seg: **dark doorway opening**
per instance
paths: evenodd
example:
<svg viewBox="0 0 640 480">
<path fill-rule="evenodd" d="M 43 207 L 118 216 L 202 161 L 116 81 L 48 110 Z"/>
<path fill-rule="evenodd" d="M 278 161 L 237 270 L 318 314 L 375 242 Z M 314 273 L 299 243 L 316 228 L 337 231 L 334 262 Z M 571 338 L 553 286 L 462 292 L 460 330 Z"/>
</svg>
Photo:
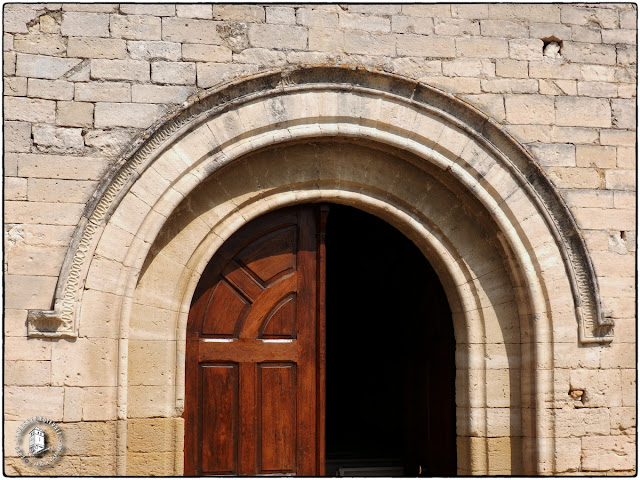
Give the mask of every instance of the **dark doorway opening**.
<svg viewBox="0 0 640 480">
<path fill-rule="evenodd" d="M 455 343 L 451 313 L 441 284 L 433 269 L 417 247 L 395 228 L 378 218 L 352 207 L 332 205 L 328 219 L 326 238 L 327 244 L 326 319 L 327 330 L 326 417 L 326 476 L 365 476 L 451 476 L 456 474 L 455 368 Z"/>
</svg>

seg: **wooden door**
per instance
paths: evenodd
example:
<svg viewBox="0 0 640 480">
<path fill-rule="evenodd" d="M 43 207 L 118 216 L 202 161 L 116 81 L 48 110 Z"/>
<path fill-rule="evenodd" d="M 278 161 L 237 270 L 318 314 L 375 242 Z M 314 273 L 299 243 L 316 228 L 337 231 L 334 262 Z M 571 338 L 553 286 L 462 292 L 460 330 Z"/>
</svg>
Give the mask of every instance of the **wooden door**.
<svg viewBox="0 0 640 480">
<path fill-rule="evenodd" d="M 246 225 L 226 242 L 205 270 L 194 296 L 189 316 L 187 332 L 185 420 L 185 475 L 320 475 L 324 474 L 323 361 L 323 307 L 324 264 L 320 207 L 310 205 L 289 208 L 270 213 Z"/>
</svg>

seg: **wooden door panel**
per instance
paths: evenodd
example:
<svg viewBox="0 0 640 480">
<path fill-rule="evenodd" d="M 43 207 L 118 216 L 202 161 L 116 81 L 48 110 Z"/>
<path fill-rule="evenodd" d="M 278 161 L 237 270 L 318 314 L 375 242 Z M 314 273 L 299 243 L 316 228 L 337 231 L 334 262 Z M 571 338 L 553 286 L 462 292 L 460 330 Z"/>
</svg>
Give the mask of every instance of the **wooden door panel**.
<svg viewBox="0 0 640 480">
<path fill-rule="evenodd" d="M 316 282 L 318 271 L 318 206 L 303 206 L 284 209 L 261 217 L 242 228 L 226 242 L 204 271 L 194 295 L 187 328 L 186 389 L 185 473 L 189 475 L 212 474 L 256 475 L 261 474 L 317 474 L 317 436 L 323 427 L 317 419 L 316 403 L 318 393 L 317 341 L 318 291 Z"/>
<path fill-rule="evenodd" d="M 270 284 L 276 278 L 293 270 L 295 265 L 297 242 L 296 238 L 297 230 L 295 226 L 289 226 L 274 231 L 263 236 L 239 253 L 235 259 L 238 264 L 244 266 L 266 285 Z"/>
<path fill-rule="evenodd" d="M 225 312 L 225 315 L 203 315 L 201 331 L 202 335 L 226 338 L 233 338 L 238 336 L 240 326 L 250 309 L 251 303 L 232 286 L 226 280 L 221 280 L 216 286 L 213 291 L 206 311 L 215 312 Z"/>
<path fill-rule="evenodd" d="M 202 438 L 209 440 L 211 447 L 202 451 L 201 470 L 203 474 L 237 474 L 238 432 L 238 401 L 239 387 L 238 364 L 228 363 L 230 364 L 200 365 L 201 391 L 201 397 L 202 407 L 201 412 Z"/>
<path fill-rule="evenodd" d="M 259 338 L 264 339 L 291 339 L 295 338 L 296 326 L 296 314 L 297 306 L 295 293 L 291 293 L 278 303 L 274 309 L 267 315 L 260 331 Z"/>
<path fill-rule="evenodd" d="M 259 396 L 258 401 L 258 433 L 259 443 L 258 474 L 273 474 L 277 473 L 288 474 L 296 473 L 296 449 L 297 445 L 296 432 L 296 363 L 281 363 L 275 364 L 263 363 L 258 365 Z"/>
<path fill-rule="evenodd" d="M 255 300 L 249 313 L 240 330 L 239 338 L 258 338 L 259 332 L 271 312 L 287 297 L 295 293 L 298 287 L 298 277 L 294 274 L 290 274 L 274 283 L 270 288 L 264 290 Z"/>
<path fill-rule="evenodd" d="M 249 301 L 253 302 L 262 292 L 264 288 L 247 270 L 233 262 L 228 265 L 228 266 L 223 273 L 222 277 L 227 281 L 241 294 Z"/>
<path fill-rule="evenodd" d="M 284 343 L 270 343 L 263 340 L 245 339 L 234 340 L 232 343 L 204 342 L 199 344 L 198 361 L 203 362 L 210 361 L 211 358 L 215 358 L 219 361 L 235 361 L 243 363 L 253 363 L 284 360 L 298 361 L 299 347 L 296 341 Z"/>
</svg>

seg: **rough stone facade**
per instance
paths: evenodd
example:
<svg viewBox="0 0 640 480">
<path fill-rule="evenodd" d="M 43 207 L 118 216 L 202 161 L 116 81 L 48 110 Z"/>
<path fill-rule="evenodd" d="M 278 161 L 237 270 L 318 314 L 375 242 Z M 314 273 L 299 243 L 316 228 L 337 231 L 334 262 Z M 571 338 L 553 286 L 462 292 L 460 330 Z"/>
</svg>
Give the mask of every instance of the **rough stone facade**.
<svg viewBox="0 0 640 480">
<path fill-rule="evenodd" d="M 390 200 L 387 205 L 346 193 L 339 182 L 317 195 L 290 186 L 293 176 L 297 182 L 336 178 L 395 194 L 446 234 L 473 277 L 442 282 L 459 304 L 452 302 L 457 342 L 458 465 L 460 474 L 634 474 L 636 470 L 636 294 L 635 290 L 637 13 L 634 4 L 417 4 L 405 5 L 9 4 L 4 6 L 5 410 L 5 473 L 12 475 L 170 475 L 182 473 L 182 454 L 183 318 L 196 277 L 222 240 L 247 219 L 287 202 L 327 198 L 361 206 L 396 224 L 436 261 L 447 256 Z M 398 100 L 384 95 L 384 84 L 405 86 L 400 77 L 441 89 L 437 107 L 462 120 L 477 108 L 488 118 L 487 137 L 505 153 L 510 135 L 532 158 L 574 217 L 599 285 L 589 293 L 600 301 L 602 319 L 616 324 L 608 341 L 586 342 L 579 334 L 562 245 L 553 242 L 551 224 L 537 224 L 536 195 L 503 192 L 491 165 L 502 165 L 480 139 L 468 140 L 461 128 L 432 124 Z M 149 152 L 150 162 L 123 181 L 123 194 L 96 228 L 96 246 L 86 267 L 69 336 L 27 334 L 28 311 L 51 310 L 60 278 L 92 213 L 139 151 Z M 341 90 L 322 89 L 263 101 L 242 82 L 268 69 L 303 70 L 305 65 L 371 71 L 377 96 L 356 98 Z M 64 430 L 66 452 L 52 469 L 35 469 L 16 457 L 12 433 L 28 416 L 47 416 Z M 257 97 L 236 109 L 238 122 L 221 113 L 206 114 L 207 129 L 191 118 L 149 147 L 144 142 L 182 110 L 205 104 L 213 91 L 224 101 L 225 81 Z M 277 140 L 321 137 L 320 122 L 336 137 L 355 138 L 352 146 L 328 143 L 319 156 L 316 147 L 286 146 L 286 154 L 256 156 L 261 128 Z M 473 169 L 496 191 L 495 209 L 447 177 L 459 175 L 461 185 L 478 185 L 464 176 Z M 410 145 L 414 141 L 442 154 L 443 166 L 414 170 L 421 152 Z M 220 173 L 203 159 L 218 148 L 236 162 Z M 473 251 L 474 238 L 513 239 L 509 247 Z M 283 107 L 271 131 L 254 108 Z M 429 203 L 411 187 L 420 184 L 441 193 Z M 363 138 L 394 145 L 372 154 Z M 296 121 L 313 115 L 324 120 L 303 124 L 308 133 L 295 130 Z M 255 199 L 269 188 L 287 190 L 289 195 Z M 259 182 L 282 157 L 269 186 Z M 463 290 L 478 293 L 477 308 L 471 308 Z M 348 167 L 331 163 L 342 154 L 354 160 Z M 478 311 L 484 312 L 481 330 L 470 323 Z M 405 145 L 391 141 L 400 131 L 409 132 Z M 540 197 L 540 181 L 524 175 Z M 358 175 L 370 168 L 378 174 L 364 180 Z M 526 452 L 536 450 L 536 460 L 527 465 Z M 461 218 L 458 232 L 446 218 Z M 539 280 L 542 300 L 536 300 L 535 283 Z M 276 131 L 287 124 L 287 138 Z"/>
</svg>

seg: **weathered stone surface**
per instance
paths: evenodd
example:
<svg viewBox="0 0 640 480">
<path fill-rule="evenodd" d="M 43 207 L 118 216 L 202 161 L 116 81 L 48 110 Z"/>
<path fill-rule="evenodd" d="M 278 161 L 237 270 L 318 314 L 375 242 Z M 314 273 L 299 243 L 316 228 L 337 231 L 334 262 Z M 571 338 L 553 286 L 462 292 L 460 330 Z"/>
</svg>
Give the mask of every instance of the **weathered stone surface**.
<svg viewBox="0 0 640 480">
<path fill-rule="evenodd" d="M 74 87 L 73 83 L 60 80 L 56 81 L 43 80 L 39 79 L 29 79 L 27 91 L 28 96 L 34 98 L 41 98 L 53 100 L 72 100 L 74 93 Z"/>
<path fill-rule="evenodd" d="M 36 5 L 24 4 L 15 4 L 9 5 L 4 9 L 3 22 L 4 32 L 27 33 L 30 31 L 26 25 L 36 18 L 38 14 Z"/>
<path fill-rule="evenodd" d="M 125 127 L 146 128 L 163 115 L 166 109 L 159 105 L 151 104 L 133 104 L 111 103 L 97 103 L 95 107 L 94 116 L 94 120 L 96 128 L 115 127 Z"/>
<path fill-rule="evenodd" d="M 4 385 L 45 386 L 50 383 L 50 377 L 51 361 L 6 361 L 4 372 Z"/>
<path fill-rule="evenodd" d="M 272 67 L 285 65 L 287 62 L 286 54 L 283 52 L 259 48 L 244 49 L 242 53 L 233 55 L 234 62 L 249 64 L 253 64 Z"/>
<path fill-rule="evenodd" d="M 46 178 L 55 178 L 85 180 L 98 180 L 102 175 L 108 166 L 108 162 L 101 158 L 83 156 L 77 157 L 66 155 L 17 154 L 16 153 L 18 175 L 23 177 Z"/>
<path fill-rule="evenodd" d="M 608 45 L 600 45 L 584 43 L 570 42 L 563 42 L 563 56 L 568 60 L 572 62 L 589 63 L 604 65 L 615 65 L 616 61 L 616 50 L 614 46 Z"/>
<path fill-rule="evenodd" d="M 176 15 L 179 17 L 191 18 L 208 19 L 212 19 L 212 10 L 211 5 L 189 5 L 181 4 L 176 6 Z"/>
<path fill-rule="evenodd" d="M 161 20 L 159 17 L 138 15 L 110 15 L 110 28 L 111 36 L 128 40 L 161 40 Z"/>
<path fill-rule="evenodd" d="M 551 141 L 558 143 L 591 144 L 599 143 L 599 132 L 596 130 L 591 128 L 575 127 L 558 127 L 554 126 L 551 130 Z"/>
<path fill-rule="evenodd" d="M 96 3 L 89 4 L 79 3 L 65 3 L 61 5 L 63 11 L 81 12 L 104 13 L 113 13 L 117 12 L 118 8 L 118 4 Z"/>
<path fill-rule="evenodd" d="M 120 11 L 125 14 L 136 15 L 150 15 L 162 17 L 175 16 L 176 12 L 176 8 L 175 5 L 167 4 L 122 4 L 120 7 Z"/>
<path fill-rule="evenodd" d="M 613 117 L 613 123 L 617 128 L 635 130 L 636 128 L 636 100 L 611 99 L 611 105 Z"/>
<path fill-rule="evenodd" d="M 18 224 L 22 223 L 64 225 L 74 225 L 78 222 L 83 208 L 83 204 L 69 204 L 43 203 L 15 201 L 16 202 L 7 202 L 5 209 L 5 221 Z M 50 295 L 45 304 L 50 305 L 51 298 Z M 30 307 L 28 308 L 45 308 L 46 306 Z M 15 306 L 10 308 L 16 308 Z"/>
<path fill-rule="evenodd" d="M 102 156 L 107 157 L 114 157 L 127 147 L 128 144 L 136 135 L 138 131 L 129 129 L 111 128 L 107 130 L 93 130 L 85 135 L 84 139 L 86 147 L 91 147 Z M 172 87 L 167 87 L 139 86 L 142 88 L 174 88 Z"/>
<path fill-rule="evenodd" d="M 8 77 L 4 79 L 4 95 L 13 96 L 27 96 L 27 79 L 20 77 Z"/>
<path fill-rule="evenodd" d="M 604 129 L 600 131 L 600 143 L 603 145 L 610 145 L 631 146 L 635 146 L 635 132 L 627 131 L 605 130 Z"/>
<path fill-rule="evenodd" d="M 258 67 L 254 65 L 235 65 L 223 63 L 208 62 L 204 63 L 196 63 L 197 73 L 197 86 L 203 88 L 210 87 L 228 80 L 233 77 L 247 75 L 257 71 Z"/>
<path fill-rule="evenodd" d="M 430 18 L 417 18 L 401 16 L 393 16 L 391 26 L 393 32 L 426 35 L 433 34 L 434 30 L 433 20 Z"/>
<path fill-rule="evenodd" d="M 605 173 L 605 184 L 607 189 L 626 190 L 636 190 L 636 181 L 635 170 L 607 170 Z"/>
<path fill-rule="evenodd" d="M 466 59 L 458 59 L 442 63 L 442 73 L 447 76 L 455 76 L 476 77 L 480 76 L 485 77 L 491 77 L 495 75 L 495 66 L 491 62 L 486 60 Z"/>
<path fill-rule="evenodd" d="M 127 41 L 127 50 L 131 59 L 138 60 L 158 60 L 177 61 L 181 59 L 182 53 L 182 47 L 180 43 L 173 42 L 151 41 Z M 188 58 L 184 58 L 185 60 L 189 60 Z"/>
<path fill-rule="evenodd" d="M 434 22 L 434 31 L 437 35 L 454 36 L 467 36 L 472 35 L 476 36 L 480 35 L 480 22 L 463 19 L 441 19 L 437 18 L 433 20 Z M 427 19 L 417 19 L 419 22 Z"/>
<path fill-rule="evenodd" d="M 580 66 L 576 64 L 562 62 L 555 60 L 549 60 L 545 59 L 541 61 L 529 61 L 529 76 L 532 78 L 538 78 L 577 79 L 581 79 L 581 73 Z"/>
<path fill-rule="evenodd" d="M 58 102 L 57 107 L 56 124 L 63 126 L 78 127 L 91 127 L 93 124 L 93 113 L 94 107 L 92 103 L 76 102 Z"/>
<path fill-rule="evenodd" d="M 452 17 L 457 18 L 480 19 L 484 19 L 488 18 L 488 5 L 480 4 L 451 4 L 451 11 Z"/>
<path fill-rule="evenodd" d="M 88 58 L 123 59 L 126 57 L 126 45 L 125 40 L 88 37 L 73 37 L 68 40 L 68 55 L 73 57 Z"/>
<path fill-rule="evenodd" d="M 363 30 L 375 32 L 391 32 L 391 25 L 390 18 L 356 13 L 342 12 L 339 16 L 339 26 L 344 29 Z"/>
<path fill-rule="evenodd" d="M 466 95 L 463 97 L 484 112 L 500 121 L 503 121 L 505 117 L 504 100 L 502 95 L 494 95 L 483 94 L 479 95 Z"/>
<path fill-rule="evenodd" d="M 55 117 L 55 109 L 56 105 L 54 101 L 47 100 L 33 99 L 22 97 L 6 97 L 4 100 L 4 115 L 6 120 L 14 120 L 30 122 L 54 123 Z"/>
<path fill-rule="evenodd" d="M 75 89 L 75 100 L 82 102 L 127 102 L 131 101 L 131 87 L 129 83 L 117 82 L 102 82 L 100 83 L 91 83 L 87 84 L 81 83 L 76 84 Z"/>
<path fill-rule="evenodd" d="M 418 17 L 442 17 L 446 18 L 451 16 L 451 6 L 444 4 L 437 5 L 419 4 L 409 4 L 405 5 L 402 5 L 402 14 L 404 15 Z"/>
<path fill-rule="evenodd" d="M 116 420 L 116 411 L 117 391 L 116 387 L 64 387 L 64 422 L 95 421 Z"/>
<path fill-rule="evenodd" d="M 248 33 L 249 43 L 254 47 L 271 48 L 281 50 L 293 49 L 297 50 L 301 50 L 305 48 L 307 43 L 307 30 L 303 27 L 283 25 L 257 24 L 251 24 Z"/>
<path fill-rule="evenodd" d="M 510 123 L 523 124 L 546 124 L 553 123 L 555 118 L 555 112 L 553 99 L 540 96 L 522 95 L 510 95 L 505 97 L 505 106 L 507 119 Z"/>
<path fill-rule="evenodd" d="M 495 79 L 483 79 L 481 82 L 483 92 L 494 93 L 538 93 L 538 81 L 526 79 L 519 80 Z"/>
<path fill-rule="evenodd" d="M 576 147 L 576 165 L 580 167 L 614 168 L 616 165 L 616 150 L 614 147 L 600 146 L 581 145 Z"/>
<path fill-rule="evenodd" d="M 225 63 L 231 62 L 232 58 L 232 51 L 225 46 L 192 44 L 182 44 L 182 57 L 184 61 L 214 62 Z"/>
<path fill-rule="evenodd" d="M 266 19 L 266 23 L 281 24 L 296 24 L 296 9 L 291 7 L 283 6 L 266 6 L 265 9 Z"/>
<path fill-rule="evenodd" d="M 522 38 L 528 36 L 528 30 L 526 26 L 513 22 L 501 20 L 487 20 L 489 19 L 480 21 L 481 33 L 484 36 L 506 38 Z"/>
<path fill-rule="evenodd" d="M 614 28 L 618 27 L 618 16 L 615 11 L 603 8 L 595 8 L 591 6 L 580 6 L 566 5 L 562 7 L 561 19 L 563 23 L 567 24 L 584 25 L 589 25 L 593 24 L 601 26 L 603 28 Z"/>
<path fill-rule="evenodd" d="M 442 74 L 442 63 L 439 61 L 426 61 L 422 58 L 408 57 L 405 57 L 394 60 L 393 65 L 393 71 L 398 74 L 407 76 L 413 78 L 421 78 L 427 76 Z"/>
<path fill-rule="evenodd" d="M 581 96 L 602 97 L 613 97 L 617 96 L 618 89 L 618 85 L 614 83 L 598 82 L 578 82 L 577 85 L 578 94 Z"/>
<path fill-rule="evenodd" d="M 244 22 L 265 22 L 265 14 L 264 7 L 260 5 L 253 5 L 213 4 L 213 18 L 216 20 L 220 20 Z"/>
<path fill-rule="evenodd" d="M 34 126 L 32 130 L 33 138 L 33 144 L 41 151 L 49 151 L 57 153 L 65 152 L 70 153 L 78 153 L 83 149 L 84 145 L 82 134 L 82 130 L 78 128 L 66 128 L 50 126 Z"/>
<path fill-rule="evenodd" d="M 558 97 L 556 100 L 556 124 L 560 126 L 611 127 L 611 109 L 608 101 L 603 99 L 585 98 Z"/>
<path fill-rule="evenodd" d="M 80 63 L 81 59 L 67 58 L 62 58 L 39 55 L 18 54 L 16 60 L 16 75 L 26 77 L 52 79 L 58 79 Z"/>
<path fill-rule="evenodd" d="M 139 476 L 145 476 L 149 475 L 160 476 L 170 476 L 175 475 L 175 456 L 174 452 L 132 453 L 127 454 L 127 471 L 128 475 Z"/>
<path fill-rule="evenodd" d="M 509 48 L 507 40 L 494 38 L 475 37 L 473 38 L 458 38 L 455 40 L 456 46 L 456 51 L 458 55 L 463 57 L 486 58 L 505 58 L 509 57 Z"/>
<path fill-rule="evenodd" d="M 495 65 L 496 76 L 510 78 L 528 78 L 528 63 L 524 61 L 521 61 L 509 59 L 497 59 Z"/>
<path fill-rule="evenodd" d="M 64 55 L 67 50 L 67 47 L 63 39 L 56 35 L 51 35 L 47 34 L 43 35 L 30 34 L 26 35 L 20 34 L 16 34 L 13 39 L 14 49 L 18 52 L 30 54 L 35 54 L 59 56 Z M 73 54 L 69 53 L 68 56 L 74 56 Z"/>
<path fill-rule="evenodd" d="M 23 421 L 32 416 L 44 416 L 54 421 L 62 421 L 63 417 L 63 409 L 64 389 L 60 387 L 42 386 L 9 386 L 4 388 L 4 411 L 5 419 Z M 48 400 L 45 402 L 41 401 L 44 397 Z"/>
<path fill-rule="evenodd" d="M 441 37 L 430 37 L 406 34 L 399 37 L 397 41 L 397 52 L 401 55 L 413 55 L 418 52 L 425 56 L 430 57 L 440 56 L 441 57 L 455 57 L 455 44 L 453 39 Z"/>
<path fill-rule="evenodd" d="M 601 174 L 597 169 L 589 168 L 578 168 L 552 167 L 546 170 L 552 180 L 558 188 L 603 188 L 605 184 Z"/>
<path fill-rule="evenodd" d="M 87 201 L 93 192 L 92 189 L 96 186 L 96 182 L 92 181 L 65 180 L 61 179 L 50 179 L 28 178 L 28 185 L 29 199 L 32 201 L 43 202 L 82 203 Z"/>
<path fill-rule="evenodd" d="M 489 18 L 514 21 L 515 20 L 528 21 L 533 18 L 538 22 L 560 23 L 560 9 L 558 5 L 548 4 L 540 4 L 530 5 L 525 9 L 521 8 L 515 4 L 489 4 Z"/>
<path fill-rule="evenodd" d="M 598 44 L 602 42 L 601 28 L 596 24 L 591 24 L 587 26 L 582 26 L 572 25 L 571 28 L 572 33 L 571 36 L 571 40 L 577 42 L 594 43 Z"/>
<path fill-rule="evenodd" d="M 47 474 L 53 476 L 57 475 L 64 476 L 115 476 L 117 472 L 116 467 L 116 456 L 76 456 L 64 455 L 64 462 L 58 462 L 47 469 Z M 5 463 L 8 474 L 13 475 L 36 475 L 41 474 L 41 469 L 24 463 L 21 459 L 17 458 L 7 459 Z"/>
<path fill-rule="evenodd" d="M 27 122 L 11 121 L 5 121 L 3 134 L 5 145 L 5 152 L 29 152 L 31 147 L 31 124 Z"/>
<path fill-rule="evenodd" d="M 632 438 L 615 436 L 608 437 L 598 436 L 591 436 L 582 438 L 582 466 L 584 471 L 633 470 L 636 466 L 635 445 Z"/>
<path fill-rule="evenodd" d="M 176 18 L 162 18 L 162 40 L 172 42 L 196 43 L 216 45 L 222 44 L 222 39 L 217 32 L 218 22 L 203 20 Z"/>
<path fill-rule="evenodd" d="M 170 103 L 182 103 L 190 96 L 196 92 L 195 87 L 173 86 L 145 85 L 133 85 L 132 90 L 132 101 L 136 103 L 157 103 L 161 104 Z"/>
<path fill-rule="evenodd" d="M 555 411 L 555 421 L 558 436 L 563 437 L 583 437 L 587 435 L 606 435 L 610 433 L 610 420 L 608 408 L 580 408 L 578 409 L 559 409 Z"/>
<path fill-rule="evenodd" d="M 98 13 L 87 13 L 65 12 L 62 17 L 61 31 L 63 35 L 67 36 L 88 37 L 109 37 L 109 15 Z"/>
<path fill-rule="evenodd" d="M 52 385 L 65 386 L 98 386 L 107 387 L 116 385 L 116 372 L 115 367 L 117 356 L 117 341 L 112 339 L 87 339 L 79 338 L 75 342 L 59 343 L 52 350 Z M 81 357 L 84 362 L 71 362 L 67 359 Z"/>
<path fill-rule="evenodd" d="M 91 60 L 91 78 L 105 80 L 128 80 L 142 82 L 148 82 L 150 78 L 150 66 L 148 62 L 136 60 Z"/>
<path fill-rule="evenodd" d="M 628 30 L 621 29 L 617 30 L 602 30 L 602 39 L 603 43 L 610 44 L 624 44 L 635 45 L 636 41 L 637 31 L 629 29 Z"/>
<path fill-rule="evenodd" d="M 616 164 L 619 168 L 632 170 L 632 169 L 636 168 L 636 149 L 632 147 L 617 147 L 617 155 Z"/>
<path fill-rule="evenodd" d="M 516 60 L 538 60 L 542 58 L 543 54 L 543 44 L 542 40 L 534 39 L 515 39 L 509 41 L 509 57 Z"/>
<path fill-rule="evenodd" d="M 296 21 L 294 22 L 304 26 L 329 28 L 338 26 L 339 18 L 337 13 L 323 11 L 311 8 L 298 8 L 295 13 L 295 17 Z"/>
<path fill-rule="evenodd" d="M 194 63 L 178 62 L 153 62 L 151 65 L 151 78 L 154 83 L 166 84 L 189 85 L 195 84 L 196 80 L 196 68 Z"/>
<path fill-rule="evenodd" d="M 576 166 L 576 147 L 571 144 L 549 144 L 539 145 L 533 144 L 530 147 L 535 158 L 539 161 L 541 165 L 548 166 Z M 579 165 L 583 167 L 588 165 Z"/>
</svg>

